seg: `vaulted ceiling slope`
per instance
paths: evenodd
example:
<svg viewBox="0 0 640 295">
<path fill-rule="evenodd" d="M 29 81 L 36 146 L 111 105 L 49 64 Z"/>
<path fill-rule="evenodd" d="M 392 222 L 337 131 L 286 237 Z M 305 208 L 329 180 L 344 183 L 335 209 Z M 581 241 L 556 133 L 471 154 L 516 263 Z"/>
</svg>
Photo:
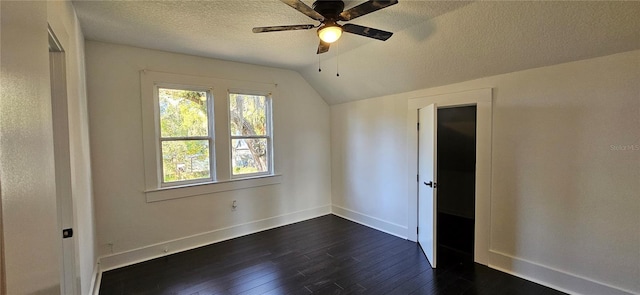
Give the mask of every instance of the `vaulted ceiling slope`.
<svg viewBox="0 0 640 295">
<path fill-rule="evenodd" d="M 211 0 L 207 1 L 74 1 L 86 39 L 288 69 L 298 71 L 328 103 L 333 104 L 459 82 L 482 77 L 640 49 L 640 2 L 597 1 L 591 2 L 563 1 L 556 2 L 526 1 L 485 1 L 479 2 L 399 0 L 398 4 L 356 19 L 352 23 L 394 32 L 393 36 L 385 42 L 350 34 L 345 34 L 327 54 L 315 55 L 318 42 L 315 30 L 253 34 L 251 28 L 259 26 L 317 23 L 278 0 L 231 0 L 225 1 Z M 355 6 L 363 1 L 345 1 L 345 9 Z M 323 70 L 318 72 L 319 63 Z"/>
</svg>

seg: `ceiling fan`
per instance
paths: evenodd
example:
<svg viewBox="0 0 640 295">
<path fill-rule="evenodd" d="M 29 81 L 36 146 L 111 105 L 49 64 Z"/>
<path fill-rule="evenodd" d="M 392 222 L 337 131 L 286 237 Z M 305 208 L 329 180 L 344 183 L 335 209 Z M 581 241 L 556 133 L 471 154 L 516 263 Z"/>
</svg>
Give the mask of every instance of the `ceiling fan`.
<svg viewBox="0 0 640 295">
<path fill-rule="evenodd" d="M 311 24 L 259 27 L 252 28 L 254 33 L 259 33 L 279 31 L 300 30 L 306 30 L 318 27 L 317 33 L 320 39 L 320 43 L 318 47 L 317 54 L 325 53 L 329 50 L 330 44 L 338 40 L 343 32 L 351 33 L 384 41 L 391 37 L 394 33 L 376 29 L 353 24 L 347 24 L 341 25 L 337 23 L 340 21 L 349 21 L 356 18 L 398 3 L 398 0 L 370 0 L 347 10 L 344 10 L 344 2 L 332 0 L 317 0 L 313 3 L 312 8 L 308 6 L 300 0 L 279 0 L 284 3 L 313 19 L 321 23 L 317 26 Z"/>
</svg>

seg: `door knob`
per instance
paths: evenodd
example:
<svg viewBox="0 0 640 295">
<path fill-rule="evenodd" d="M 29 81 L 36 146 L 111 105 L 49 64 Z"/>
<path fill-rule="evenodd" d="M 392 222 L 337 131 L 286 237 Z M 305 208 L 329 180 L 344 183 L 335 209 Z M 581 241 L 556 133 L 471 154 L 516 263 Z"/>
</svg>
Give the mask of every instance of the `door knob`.
<svg viewBox="0 0 640 295">
<path fill-rule="evenodd" d="M 427 182 L 423 182 L 425 185 L 430 187 L 435 188 L 437 187 L 437 184 L 434 182 L 431 181 Z"/>
</svg>

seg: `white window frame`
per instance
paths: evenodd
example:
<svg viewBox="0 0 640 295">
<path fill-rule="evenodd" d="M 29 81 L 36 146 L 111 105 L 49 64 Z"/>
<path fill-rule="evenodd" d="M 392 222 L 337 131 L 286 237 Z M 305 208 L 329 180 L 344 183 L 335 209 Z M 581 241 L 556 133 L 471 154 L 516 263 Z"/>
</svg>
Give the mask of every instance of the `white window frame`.
<svg viewBox="0 0 640 295">
<path fill-rule="evenodd" d="M 272 111 L 272 93 L 270 92 L 249 91 L 240 89 L 229 89 L 227 93 L 227 103 L 228 119 L 227 121 L 229 133 L 229 168 L 231 179 L 237 179 L 250 178 L 268 175 L 273 175 L 273 166 L 274 168 L 273 160 L 274 156 L 273 149 Z M 231 111 L 230 106 L 232 94 L 243 95 L 264 96 L 266 100 L 265 105 L 266 128 L 267 134 L 264 136 L 260 135 L 252 136 L 235 136 L 231 134 Z M 261 139 L 266 137 L 267 141 L 267 171 L 263 172 L 249 173 L 234 175 L 233 168 L 233 149 L 232 145 L 233 139 Z"/>
<path fill-rule="evenodd" d="M 159 82 L 154 84 L 154 103 L 157 107 L 156 114 L 156 126 L 158 142 L 158 154 L 156 158 L 157 164 L 159 168 L 158 171 L 160 182 L 160 187 L 165 187 L 182 186 L 191 184 L 208 183 L 216 180 L 215 128 L 214 96 L 213 95 L 212 87 L 208 87 Z M 207 120 L 208 136 L 168 137 L 164 138 L 161 133 L 161 120 L 159 110 L 159 88 L 169 89 L 205 92 L 207 96 Z M 189 180 L 166 182 L 164 180 L 164 171 L 162 147 L 162 143 L 166 141 L 178 141 L 180 140 L 207 140 L 209 144 L 209 177 Z"/>
<path fill-rule="evenodd" d="M 142 130 L 144 177 L 144 187 L 141 191 L 145 194 L 146 202 L 155 202 L 195 196 L 210 195 L 221 192 L 239 190 L 269 185 L 276 185 L 282 182 L 283 176 L 277 173 L 279 165 L 274 156 L 275 145 L 274 138 L 274 124 L 275 120 L 272 105 L 276 104 L 277 91 L 277 85 L 273 83 L 244 81 L 154 71 L 150 70 L 140 70 L 140 87 L 142 118 Z M 209 100 L 214 106 L 208 109 L 213 113 L 213 124 L 210 135 L 214 138 L 210 153 L 213 163 L 210 167 L 212 180 L 190 183 L 183 182 L 178 185 L 162 186 L 161 151 L 159 141 L 160 131 L 159 118 L 159 103 L 155 102 L 156 85 L 189 87 L 189 89 L 209 89 L 214 99 Z M 241 89 L 240 93 L 270 94 L 271 131 L 270 168 L 271 174 L 254 175 L 232 178 L 230 159 L 231 159 L 229 118 L 229 100 L 223 98 L 229 93 L 229 89 Z M 247 92 L 246 88 L 254 90 Z"/>
</svg>

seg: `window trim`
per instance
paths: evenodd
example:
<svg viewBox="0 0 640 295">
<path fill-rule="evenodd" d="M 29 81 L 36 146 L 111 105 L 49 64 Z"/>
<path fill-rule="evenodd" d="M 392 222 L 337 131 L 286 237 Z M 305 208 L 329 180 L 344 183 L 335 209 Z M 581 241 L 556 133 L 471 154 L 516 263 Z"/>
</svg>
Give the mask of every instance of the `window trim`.
<svg viewBox="0 0 640 295">
<path fill-rule="evenodd" d="M 215 116 L 213 87 L 188 85 L 172 83 L 154 82 L 154 103 L 157 107 L 156 120 L 158 152 L 156 158 L 158 169 L 159 185 L 161 188 L 210 183 L 216 181 L 216 176 L 215 131 Z M 178 90 L 205 92 L 207 96 L 207 136 L 168 137 L 163 137 L 161 130 L 161 121 L 159 109 L 159 88 Z M 162 160 L 163 156 L 162 149 L 162 143 L 166 141 L 178 141 L 180 140 L 207 140 L 209 145 L 209 177 L 188 180 L 168 182 L 164 182 L 164 164 Z"/>
<path fill-rule="evenodd" d="M 147 203 L 182 198 L 202 195 L 251 188 L 271 185 L 280 184 L 282 181 L 283 176 L 280 174 L 272 174 L 246 178 L 225 180 L 213 182 L 161 188 L 145 191 Z"/>
<path fill-rule="evenodd" d="M 274 159 L 273 145 L 272 112 L 272 93 L 270 92 L 243 90 L 245 89 L 228 89 L 227 94 L 227 106 L 228 118 L 227 120 L 229 136 L 229 168 L 230 178 L 233 180 L 248 178 L 252 178 L 270 175 L 274 174 Z M 243 95 L 264 96 L 266 100 L 265 104 L 266 118 L 266 125 L 267 135 L 245 136 L 231 135 L 231 110 L 230 106 L 232 94 Z M 233 139 L 251 139 L 253 138 L 258 139 L 267 138 L 267 171 L 234 175 L 233 166 Z"/>
<path fill-rule="evenodd" d="M 140 96 L 142 116 L 142 128 L 144 179 L 144 187 L 139 190 L 145 194 L 146 203 L 194 196 L 215 194 L 219 192 L 239 190 L 267 185 L 273 185 L 281 183 L 284 175 L 278 174 L 278 164 L 275 158 L 274 126 L 275 120 L 272 107 L 277 97 L 277 84 L 273 83 L 234 80 L 155 71 L 144 69 L 139 71 L 140 77 Z M 214 144 L 210 147 L 214 148 L 213 158 L 214 164 L 210 168 L 216 180 L 211 181 L 177 185 L 173 186 L 161 186 L 162 175 L 157 158 L 161 153 L 158 141 L 159 127 L 158 121 L 159 111 L 159 104 L 154 102 L 154 90 L 156 84 L 186 86 L 190 87 L 210 89 L 213 97 L 218 99 L 211 99 L 213 116 L 214 130 L 211 134 L 214 138 Z M 228 125 L 229 99 L 219 99 L 228 95 L 229 89 L 237 90 L 243 93 L 271 94 L 271 161 L 271 174 L 259 176 L 246 176 L 235 178 L 231 178 L 230 160 L 231 156 L 230 143 L 230 129 Z"/>
</svg>

